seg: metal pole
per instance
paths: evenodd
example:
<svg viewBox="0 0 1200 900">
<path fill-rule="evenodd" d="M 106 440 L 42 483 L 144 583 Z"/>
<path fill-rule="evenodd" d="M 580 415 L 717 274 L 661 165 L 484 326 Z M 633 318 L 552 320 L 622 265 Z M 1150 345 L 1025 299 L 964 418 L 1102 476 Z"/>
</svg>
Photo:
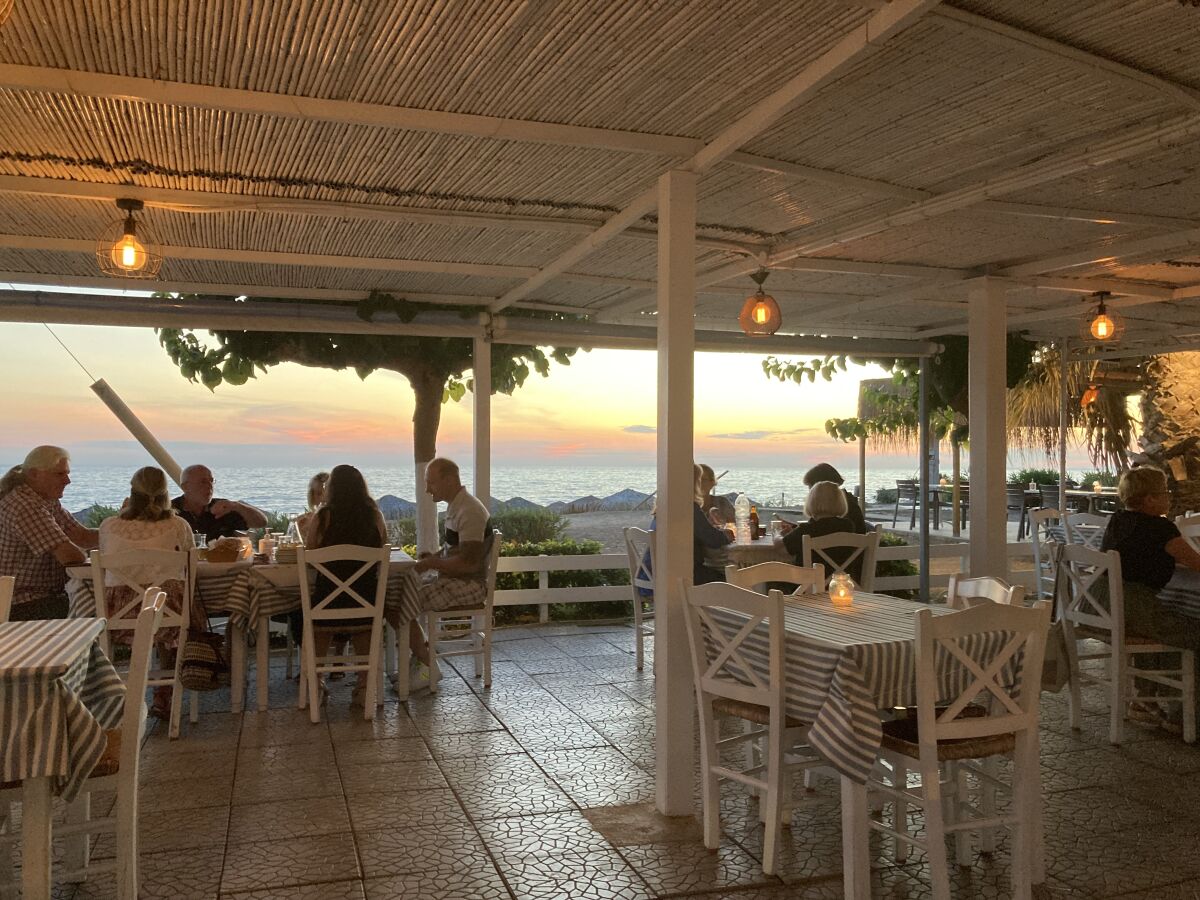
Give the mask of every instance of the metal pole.
<svg viewBox="0 0 1200 900">
<path fill-rule="evenodd" d="M 930 457 L 930 436 L 927 381 L 928 356 L 920 360 L 918 391 L 919 448 L 921 461 L 919 476 L 920 520 L 919 543 L 919 599 L 924 602 L 930 602 L 929 550 L 929 528 L 928 503 L 930 487 L 929 465 Z"/>
<path fill-rule="evenodd" d="M 1068 388 L 1068 374 L 1069 370 L 1068 353 L 1068 339 L 1064 337 L 1060 343 L 1059 439 L 1059 471 L 1060 485 L 1058 503 L 1061 522 L 1065 523 L 1065 518 L 1067 511 L 1067 500 L 1066 496 L 1067 484 L 1066 459 L 1067 435 L 1069 420 L 1068 405 L 1069 401 Z"/>
</svg>

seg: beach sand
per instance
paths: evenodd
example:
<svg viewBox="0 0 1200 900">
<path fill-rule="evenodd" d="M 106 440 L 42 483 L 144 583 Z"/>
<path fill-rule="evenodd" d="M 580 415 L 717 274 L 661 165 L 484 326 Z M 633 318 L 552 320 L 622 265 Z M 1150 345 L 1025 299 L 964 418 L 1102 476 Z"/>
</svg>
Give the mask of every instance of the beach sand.
<svg viewBox="0 0 1200 900">
<path fill-rule="evenodd" d="M 564 517 L 568 524 L 567 537 L 576 540 L 596 540 L 601 542 L 606 553 L 625 553 L 623 527 L 634 526 L 645 529 L 649 527 L 650 517 L 646 510 L 639 511 L 602 511 L 571 514 Z"/>
</svg>

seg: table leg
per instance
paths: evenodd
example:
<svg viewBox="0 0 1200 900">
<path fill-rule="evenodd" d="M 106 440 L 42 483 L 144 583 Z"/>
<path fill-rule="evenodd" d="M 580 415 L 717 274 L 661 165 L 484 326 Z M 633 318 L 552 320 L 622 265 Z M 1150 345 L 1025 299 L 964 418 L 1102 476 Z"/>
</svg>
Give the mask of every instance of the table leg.
<svg viewBox="0 0 1200 900">
<path fill-rule="evenodd" d="M 261 616 L 257 624 L 256 653 L 256 699 L 258 712 L 266 711 L 269 705 L 270 623 L 270 616 Z"/>
<path fill-rule="evenodd" d="M 868 808 L 866 786 L 841 775 L 841 788 L 843 864 L 844 897 L 848 900 L 870 900 L 870 874 Z"/>
<path fill-rule="evenodd" d="M 231 620 L 226 628 L 230 647 L 231 683 L 230 695 L 231 713 L 240 713 L 244 710 L 245 696 L 246 664 L 246 636 L 245 629 L 240 626 L 235 626 Z"/>
<path fill-rule="evenodd" d="M 91 835 L 86 832 L 67 837 L 65 844 L 65 867 L 71 872 L 84 872 L 89 865 L 91 848 Z M 85 789 L 68 805 L 65 822 L 69 824 L 81 824 L 91 820 L 90 792 Z M 81 876 L 73 880 L 81 882 L 86 879 Z"/>
<path fill-rule="evenodd" d="M 51 893 L 51 824 L 52 820 L 51 779 L 47 777 L 25 778 L 22 793 L 22 846 L 23 850 L 22 877 L 23 897 L 27 900 L 49 900 Z"/>
</svg>

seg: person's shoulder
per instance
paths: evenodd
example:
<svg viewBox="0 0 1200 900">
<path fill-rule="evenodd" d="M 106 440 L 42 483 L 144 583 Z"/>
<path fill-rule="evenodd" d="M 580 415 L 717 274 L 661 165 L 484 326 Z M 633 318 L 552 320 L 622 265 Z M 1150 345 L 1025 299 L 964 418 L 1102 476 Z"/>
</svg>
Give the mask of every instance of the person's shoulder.
<svg viewBox="0 0 1200 900">
<path fill-rule="evenodd" d="M 172 498 L 170 502 L 171 507 L 177 511 L 182 509 L 184 499 L 183 495 L 179 495 L 179 496 Z"/>
</svg>

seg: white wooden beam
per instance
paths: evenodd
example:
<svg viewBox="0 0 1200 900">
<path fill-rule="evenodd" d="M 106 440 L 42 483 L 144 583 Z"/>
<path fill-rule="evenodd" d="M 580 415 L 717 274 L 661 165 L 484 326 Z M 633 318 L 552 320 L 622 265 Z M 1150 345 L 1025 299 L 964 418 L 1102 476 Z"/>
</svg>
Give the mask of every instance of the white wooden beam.
<svg viewBox="0 0 1200 900">
<path fill-rule="evenodd" d="M 996 274 L 1017 278 L 1077 267 L 1117 262 L 1122 258 L 1169 250 L 1200 243 L 1200 228 L 1193 228 L 1178 232 L 1105 244 L 1099 242 L 1077 250 L 1047 256 L 999 269 Z"/>
<path fill-rule="evenodd" d="M 681 168 L 701 175 L 769 127 L 804 97 L 827 83 L 847 68 L 872 54 L 892 36 L 910 25 L 937 4 L 938 0 L 894 0 L 886 7 L 875 13 L 862 25 L 854 29 L 780 88 L 761 100 L 699 150 Z M 560 274 L 654 209 L 657 195 L 655 187 L 648 187 L 616 214 L 598 231 L 545 266 L 541 272 L 501 296 L 491 308 L 497 312 L 522 299 L 552 278 Z"/>
<path fill-rule="evenodd" d="M 681 157 L 693 155 L 703 142 L 691 138 L 523 120 L 298 96 L 55 68 L 0 64 L 0 89 L 38 91 L 63 95 L 217 110 L 224 112 L 412 131 L 454 134 L 500 140 L 599 148 L 636 153 Z"/>
</svg>

